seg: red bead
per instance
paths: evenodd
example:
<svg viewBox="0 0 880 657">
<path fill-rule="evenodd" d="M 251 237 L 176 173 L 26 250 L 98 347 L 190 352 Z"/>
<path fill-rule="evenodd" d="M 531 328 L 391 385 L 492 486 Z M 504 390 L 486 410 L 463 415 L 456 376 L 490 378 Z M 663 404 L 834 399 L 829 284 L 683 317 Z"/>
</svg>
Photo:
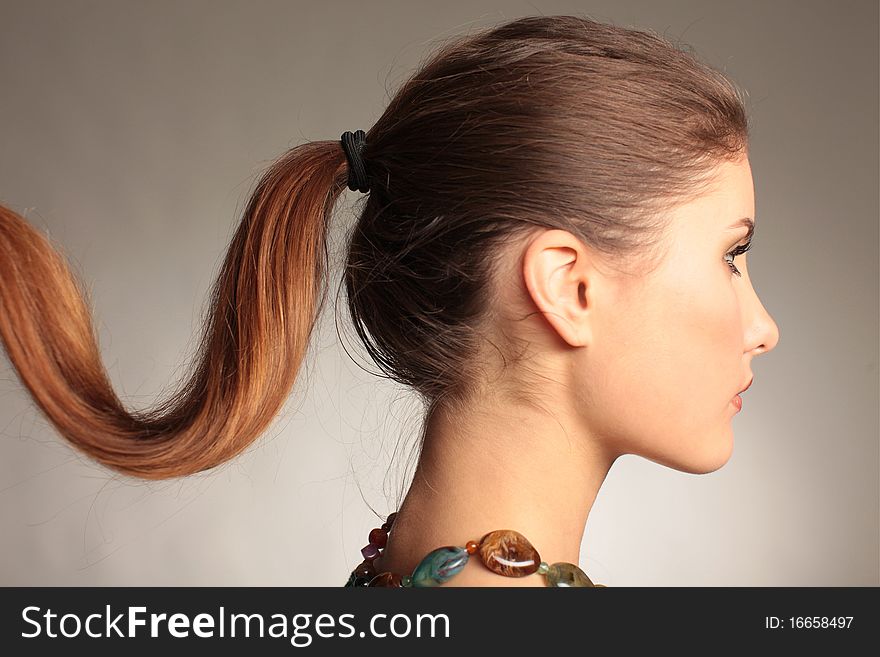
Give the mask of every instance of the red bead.
<svg viewBox="0 0 880 657">
<path fill-rule="evenodd" d="M 369 534 L 369 543 L 370 543 L 380 548 L 384 548 L 387 542 L 388 534 L 387 530 L 380 528 L 373 528 Z"/>
<path fill-rule="evenodd" d="M 396 520 L 397 512 L 392 512 L 388 517 L 385 522 L 382 526 L 383 529 L 390 530 L 393 525 L 395 518 Z"/>
<path fill-rule="evenodd" d="M 378 574 L 369 582 L 368 586 L 373 587 L 402 587 L 402 577 L 398 574 L 386 571 Z"/>
<path fill-rule="evenodd" d="M 466 549 L 468 554 L 475 554 L 479 549 L 479 542 L 471 540 L 466 543 Z"/>
</svg>

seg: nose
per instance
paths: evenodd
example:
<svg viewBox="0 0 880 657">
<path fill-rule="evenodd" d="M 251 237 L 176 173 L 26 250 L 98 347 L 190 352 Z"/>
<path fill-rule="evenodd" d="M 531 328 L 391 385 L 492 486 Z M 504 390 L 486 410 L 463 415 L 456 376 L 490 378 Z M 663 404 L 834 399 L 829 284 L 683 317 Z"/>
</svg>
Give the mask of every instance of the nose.
<svg viewBox="0 0 880 657">
<path fill-rule="evenodd" d="M 756 294 L 754 294 L 750 313 L 746 320 L 746 344 L 747 350 L 755 355 L 768 352 L 775 348 L 779 340 L 779 328 Z"/>
</svg>

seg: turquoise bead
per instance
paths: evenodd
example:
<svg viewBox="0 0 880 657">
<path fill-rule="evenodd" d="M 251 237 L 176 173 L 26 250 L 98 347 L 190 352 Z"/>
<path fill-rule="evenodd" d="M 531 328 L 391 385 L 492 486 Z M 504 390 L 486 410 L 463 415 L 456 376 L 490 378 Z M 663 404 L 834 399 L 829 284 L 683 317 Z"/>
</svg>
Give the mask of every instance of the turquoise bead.
<svg viewBox="0 0 880 657">
<path fill-rule="evenodd" d="M 466 564 L 469 558 L 469 554 L 465 548 L 454 546 L 445 546 L 434 550 L 424 557 L 412 573 L 410 587 L 427 587 L 436 586 L 445 582 L 460 572 Z"/>
</svg>

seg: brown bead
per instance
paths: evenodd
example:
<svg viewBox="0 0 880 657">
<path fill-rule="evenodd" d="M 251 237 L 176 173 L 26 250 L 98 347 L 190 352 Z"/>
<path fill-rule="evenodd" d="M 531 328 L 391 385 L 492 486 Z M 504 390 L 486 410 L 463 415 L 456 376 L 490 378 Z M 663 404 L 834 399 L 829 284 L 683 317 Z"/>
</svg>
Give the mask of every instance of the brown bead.
<svg viewBox="0 0 880 657">
<path fill-rule="evenodd" d="M 513 577 L 522 577 L 536 572 L 541 562 L 540 554 L 523 535 L 513 530 L 496 530 L 483 536 L 480 542 L 479 551 L 480 557 L 486 567 L 501 575 Z"/>
<path fill-rule="evenodd" d="M 369 543 L 373 544 L 380 548 L 384 548 L 387 542 L 388 534 L 387 530 L 380 528 L 375 528 L 370 531 L 369 536 Z"/>
<path fill-rule="evenodd" d="M 375 568 L 370 560 L 365 560 L 352 572 L 358 577 L 364 577 L 371 578 L 375 577 L 377 573 Z"/>
<path fill-rule="evenodd" d="M 370 580 L 368 587 L 402 587 L 402 579 L 399 574 L 386 571 L 381 573 L 380 573 Z"/>
<path fill-rule="evenodd" d="M 397 515 L 397 512 L 392 512 L 388 517 L 382 525 L 382 528 L 389 532 L 392 527 L 395 519 Z"/>
<path fill-rule="evenodd" d="M 471 540 L 466 543 L 466 550 L 469 555 L 475 554 L 479 549 L 479 542 Z"/>
</svg>

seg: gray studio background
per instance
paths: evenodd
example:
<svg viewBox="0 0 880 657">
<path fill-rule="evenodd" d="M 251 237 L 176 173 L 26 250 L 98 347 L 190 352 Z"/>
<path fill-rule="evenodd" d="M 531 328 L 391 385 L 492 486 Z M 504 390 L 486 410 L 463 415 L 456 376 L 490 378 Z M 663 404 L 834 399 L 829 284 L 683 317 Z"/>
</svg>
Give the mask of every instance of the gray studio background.
<svg viewBox="0 0 880 657">
<path fill-rule="evenodd" d="M 611 586 L 743 585 L 752 586 L 878 585 L 878 42 L 877 2 L 622 2 L 228 2 L 181 2 L 0 2 L 0 199 L 59 242 L 92 293 L 103 357 L 120 397 L 133 408 L 150 407 L 177 376 L 193 350 L 205 297 L 250 191 L 264 168 L 287 148 L 307 140 L 338 139 L 343 131 L 370 128 L 397 87 L 439 39 L 523 15 L 578 13 L 624 25 L 649 28 L 689 44 L 748 91 L 759 229 L 748 261 L 753 284 L 781 330 L 778 348 L 753 362 L 755 380 L 735 421 L 736 445 L 728 465 L 711 475 L 687 475 L 630 455 L 617 461 L 591 511 L 580 564 L 596 580 Z M 0 585 L 343 585 L 378 514 L 388 514 L 418 425 L 418 409 L 407 391 L 365 372 L 350 360 L 337 337 L 331 303 L 325 312 L 301 377 L 279 421 L 244 456 L 209 473 L 177 481 L 147 483 L 120 477 L 75 454 L 36 411 L 4 356 L 0 362 Z M 351 224 L 355 194 L 346 191 L 333 225 L 337 243 Z M 347 350 L 374 371 L 353 335 L 340 296 L 340 327 Z"/>
</svg>

